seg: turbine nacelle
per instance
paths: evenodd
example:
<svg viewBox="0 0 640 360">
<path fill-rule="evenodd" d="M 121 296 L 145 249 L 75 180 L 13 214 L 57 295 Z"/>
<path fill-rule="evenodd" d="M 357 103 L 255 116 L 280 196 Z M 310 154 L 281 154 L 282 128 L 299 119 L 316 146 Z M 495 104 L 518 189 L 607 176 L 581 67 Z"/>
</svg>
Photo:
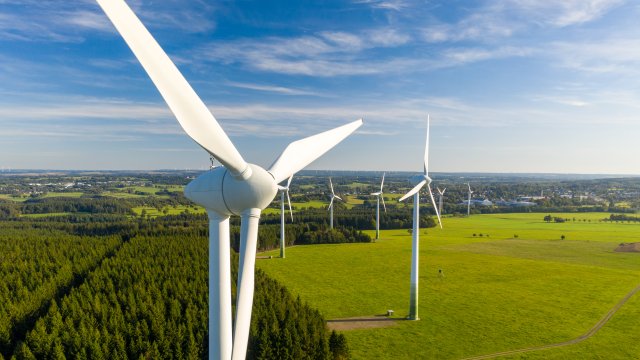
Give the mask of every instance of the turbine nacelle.
<svg viewBox="0 0 640 360">
<path fill-rule="evenodd" d="M 244 210 L 256 208 L 263 209 L 269 205 L 277 193 L 278 187 L 272 175 L 261 167 L 253 164 L 247 164 L 252 174 L 248 179 L 236 178 L 224 167 L 217 167 L 199 176 L 186 186 L 184 192 L 186 197 L 198 204 L 221 215 L 240 215 Z"/>
</svg>

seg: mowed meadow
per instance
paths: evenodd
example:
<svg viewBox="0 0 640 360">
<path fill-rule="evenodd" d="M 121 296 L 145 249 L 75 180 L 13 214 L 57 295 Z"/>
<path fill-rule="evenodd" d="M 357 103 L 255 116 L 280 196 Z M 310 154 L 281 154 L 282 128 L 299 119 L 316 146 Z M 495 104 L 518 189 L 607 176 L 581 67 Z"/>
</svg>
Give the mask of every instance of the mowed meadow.
<svg viewBox="0 0 640 360">
<path fill-rule="evenodd" d="M 640 241 L 640 224 L 601 222 L 609 215 L 605 213 L 550 214 L 570 220 L 564 223 L 544 222 L 545 213 L 473 215 L 469 218 L 444 217 L 444 230 L 433 228 L 420 230 L 420 265 L 419 321 L 402 320 L 408 314 L 411 246 L 411 234 L 406 230 L 381 231 L 381 239 L 374 243 L 305 246 L 289 247 L 286 260 L 277 258 L 277 251 L 267 252 L 274 258 L 258 260 L 257 266 L 282 283 L 304 301 L 319 309 L 327 319 L 380 315 L 391 309 L 398 320 L 392 327 L 345 331 L 353 359 L 459 359 L 509 350 L 562 342 L 578 337 L 587 332 L 628 293 L 640 284 L 640 253 L 614 252 L 619 243 Z M 640 329 L 640 294 L 629 300 L 604 327 L 591 338 L 574 345 L 506 357 L 500 359 L 560 359 L 575 358 L 630 359 L 640 357 L 640 343 L 636 340 Z"/>
</svg>

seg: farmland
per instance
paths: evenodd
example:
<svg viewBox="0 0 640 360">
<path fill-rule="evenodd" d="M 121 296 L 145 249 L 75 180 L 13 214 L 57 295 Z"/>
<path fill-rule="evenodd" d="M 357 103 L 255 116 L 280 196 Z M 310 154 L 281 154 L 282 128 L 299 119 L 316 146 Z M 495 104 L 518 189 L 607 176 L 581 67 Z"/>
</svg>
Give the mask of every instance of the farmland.
<svg viewBox="0 0 640 360">
<path fill-rule="evenodd" d="M 569 340 L 583 334 L 627 293 L 640 283 L 640 254 L 613 252 L 618 243 L 640 240 L 640 224 L 604 224 L 600 213 L 570 214 L 554 214 L 565 218 L 576 216 L 576 220 L 560 224 L 543 222 L 541 213 L 482 215 L 467 218 L 444 218 L 445 230 L 422 230 L 420 259 L 420 321 L 399 321 L 390 328 L 345 331 L 354 358 L 410 358 L 454 359 Z M 381 239 L 372 244 L 347 244 L 289 248 L 287 259 L 261 260 L 257 265 L 321 311 L 329 319 L 383 314 L 392 308 L 399 319 L 407 314 L 409 298 L 410 236 L 407 230 L 382 231 Z M 631 336 L 640 321 L 637 298 L 628 304 L 593 338 L 573 346 L 527 354 L 527 358 L 558 358 L 577 357 L 628 358 L 640 352 L 640 346 Z M 444 277 L 438 276 L 438 269 L 443 269 Z"/>
</svg>

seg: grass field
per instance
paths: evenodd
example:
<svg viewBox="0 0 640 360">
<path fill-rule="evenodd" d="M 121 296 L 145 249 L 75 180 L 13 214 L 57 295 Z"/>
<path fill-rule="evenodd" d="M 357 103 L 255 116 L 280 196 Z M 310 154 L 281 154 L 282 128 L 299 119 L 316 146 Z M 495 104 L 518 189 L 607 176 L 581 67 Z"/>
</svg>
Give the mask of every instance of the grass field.
<svg viewBox="0 0 640 360">
<path fill-rule="evenodd" d="M 140 216 L 144 210 L 147 216 L 151 217 L 155 217 L 169 215 L 175 215 L 180 214 L 187 210 L 192 213 L 205 213 L 205 209 L 199 206 L 192 206 L 180 205 L 175 206 L 167 206 L 159 210 L 157 208 L 146 206 L 133 207 L 132 210 L 137 214 L 135 215 Z M 166 209 L 166 213 L 164 212 Z"/>
<path fill-rule="evenodd" d="M 431 229 L 421 231 L 419 321 L 400 321 L 392 328 L 345 331 L 354 359 L 454 359 L 564 341 L 580 336 L 588 330 L 628 292 L 640 283 L 640 253 L 618 253 L 613 251 L 620 242 L 640 241 L 640 224 L 612 224 L 598 221 L 609 214 L 550 214 L 572 220 L 564 223 L 544 223 L 544 214 L 517 214 L 477 215 L 470 218 L 444 218 L 445 230 Z M 322 312 L 328 319 L 381 314 L 392 308 L 399 319 L 408 314 L 411 237 L 406 230 L 381 231 L 381 239 L 375 243 L 289 247 L 286 259 L 259 260 L 257 265 Z M 632 334 L 640 334 L 640 299 L 636 296 L 593 338 L 576 345 L 504 358 L 513 359 L 558 359 L 577 358 L 627 359 L 640 354 L 640 344 Z M 438 269 L 443 269 L 444 277 L 438 277 Z"/>
</svg>

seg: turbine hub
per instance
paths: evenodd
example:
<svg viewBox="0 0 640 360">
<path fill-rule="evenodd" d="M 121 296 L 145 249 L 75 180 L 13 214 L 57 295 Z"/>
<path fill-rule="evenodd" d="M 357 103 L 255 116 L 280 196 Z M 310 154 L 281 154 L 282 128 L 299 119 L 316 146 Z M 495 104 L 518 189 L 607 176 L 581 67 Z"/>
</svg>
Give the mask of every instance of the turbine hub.
<svg viewBox="0 0 640 360">
<path fill-rule="evenodd" d="M 209 210 L 212 210 L 222 215 L 239 215 L 242 211 L 253 208 L 263 209 L 267 207 L 277 193 L 278 188 L 272 175 L 262 168 L 253 164 L 249 164 L 251 175 L 248 179 L 236 178 L 224 167 L 215 168 L 199 176 L 187 185 L 185 192 L 186 197 Z"/>
</svg>

